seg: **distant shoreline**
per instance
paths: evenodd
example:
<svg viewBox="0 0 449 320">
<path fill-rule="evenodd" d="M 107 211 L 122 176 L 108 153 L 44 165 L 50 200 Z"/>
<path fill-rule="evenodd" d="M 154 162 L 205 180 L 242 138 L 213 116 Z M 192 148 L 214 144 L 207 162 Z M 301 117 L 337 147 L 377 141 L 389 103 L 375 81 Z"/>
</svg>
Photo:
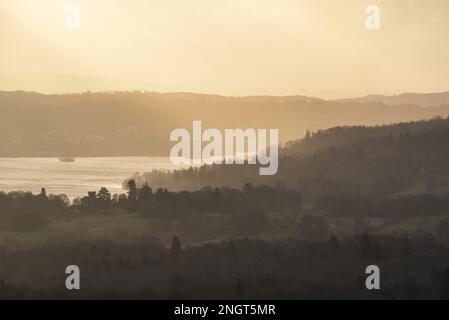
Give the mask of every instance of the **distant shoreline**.
<svg viewBox="0 0 449 320">
<path fill-rule="evenodd" d="M 77 157 L 74 162 L 67 163 L 59 161 L 57 157 L 42 157 L 0 158 L 0 190 L 7 192 L 21 190 L 26 190 L 37 194 L 44 186 L 49 194 L 65 194 L 71 199 L 78 197 L 85 196 L 87 191 L 100 190 L 103 186 L 113 193 L 123 193 L 122 182 L 131 177 L 137 172 L 143 173 L 155 170 L 171 170 L 181 168 L 180 166 L 173 165 L 168 157 Z"/>
<path fill-rule="evenodd" d="M 170 156 L 154 155 L 112 155 L 114 156 L 109 155 L 103 156 L 104 155 L 100 155 L 98 156 L 71 156 L 71 157 L 76 159 L 89 158 L 164 158 L 168 159 L 169 157 Z M 63 155 L 57 156 L 6 156 L 0 155 L 0 159 L 58 159 L 66 156 Z"/>
</svg>

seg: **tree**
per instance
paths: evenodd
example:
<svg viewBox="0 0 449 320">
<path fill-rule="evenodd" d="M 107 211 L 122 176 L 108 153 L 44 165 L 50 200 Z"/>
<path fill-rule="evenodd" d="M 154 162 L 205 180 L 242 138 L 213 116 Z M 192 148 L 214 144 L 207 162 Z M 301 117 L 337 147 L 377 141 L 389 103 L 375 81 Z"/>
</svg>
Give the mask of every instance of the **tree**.
<svg viewBox="0 0 449 320">
<path fill-rule="evenodd" d="M 132 201 L 136 201 L 137 199 L 137 187 L 135 182 L 136 181 L 132 179 L 128 181 L 127 186 L 129 191 L 128 192 L 128 200 Z"/>
<path fill-rule="evenodd" d="M 415 278 L 412 277 L 408 283 L 406 284 L 405 291 L 405 298 L 408 300 L 415 300 L 420 299 L 420 291 L 415 279 Z"/>
<path fill-rule="evenodd" d="M 441 280 L 439 292 L 439 298 L 442 299 L 449 299 L 449 269 L 445 269 Z"/>
<path fill-rule="evenodd" d="M 304 139 L 306 140 L 310 139 L 312 135 L 310 129 L 306 129 L 306 133 Z"/>
<path fill-rule="evenodd" d="M 136 183 L 134 179 L 132 179 L 128 181 L 127 186 L 129 191 L 128 192 L 128 199 L 126 206 L 128 210 L 128 211 L 132 212 L 136 210 L 137 208 L 137 202 L 138 196 L 137 191 L 137 187 Z"/>
<path fill-rule="evenodd" d="M 71 203 L 70 200 L 67 195 L 63 194 L 58 195 L 54 196 L 53 200 L 56 202 L 60 202 L 58 203 L 65 209 L 69 207 Z"/>
<path fill-rule="evenodd" d="M 254 189 L 253 185 L 250 183 L 245 183 L 244 187 L 243 189 L 244 193 L 249 194 L 247 193 L 252 193 Z"/>
<path fill-rule="evenodd" d="M 45 188 L 41 188 L 41 191 L 39 197 L 43 199 L 47 199 L 46 189 Z"/>
<path fill-rule="evenodd" d="M 73 199 L 72 204 L 74 206 L 81 206 L 82 202 L 81 198 L 79 197 L 77 197 Z"/>
<path fill-rule="evenodd" d="M 236 256 L 237 253 L 237 249 L 233 240 L 232 239 L 228 242 L 227 246 L 227 250 L 230 256 Z"/>
<path fill-rule="evenodd" d="M 327 245 L 330 249 L 335 250 L 340 248 L 340 245 L 338 239 L 332 234 L 331 238 L 328 240 Z"/>
<path fill-rule="evenodd" d="M 235 298 L 238 299 L 242 299 L 244 296 L 246 291 L 243 283 L 241 279 L 239 278 L 237 281 L 237 282 L 234 289 Z"/>
<path fill-rule="evenodd" d="M 406 235 L 401 239 L 400 244 L 400 251 L 399 253 L 401 258 L 405 258 L 411 256 L 413 252 L 412 253 L 411 243 L 409 237 Z"/>
<path fill-rule="evenodd" d="M 182 249 L 181 241 L 180 240 L 178 236 L 177 235 L 173 237 L 171 247 L 170 249 L 172 256 L 177 256 L 181 253 Z"/>
<path fill-rule="evenodd" d="M 443 219 L 438 225 L 436 230 L 439 240 L 443 242 L 444 243 L 449 243 L 449 219 Z"/>
<path fill-rule="evenodd" d="M 364 259 L 371 258 L 372 256 L 373 250 L 373 246 L 372 241 L 370 237 L 367 233 L 365 233 L 361 236 L 360 243 L 361 254 Z"/>
<path fill-rule="evenodd" d="M 99 199 L 105 202 L 110 202 L 111 200 L 111 195 L 109 191 L 104 187 L 102 187 L 98 193 L 98 199 Z"/>
<path fill-rule="evenodd" d="M 149 186 L 148 183 L 145 182 L 142 187 L 139 191 L 139 200 L 146 201 L 151 199 L 152 195 L 153 195 L 152 190 Z"/>
</svg>

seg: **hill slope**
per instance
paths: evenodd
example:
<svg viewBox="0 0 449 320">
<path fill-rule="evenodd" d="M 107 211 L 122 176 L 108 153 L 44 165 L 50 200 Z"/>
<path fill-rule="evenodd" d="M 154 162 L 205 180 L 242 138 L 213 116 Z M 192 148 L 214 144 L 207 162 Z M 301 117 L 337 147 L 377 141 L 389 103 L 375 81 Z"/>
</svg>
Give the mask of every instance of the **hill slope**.
<svg viewBox="0 0 449 320">
<path fill-rule="evenodd" d="M 434 106 L 445 105 L 449 105 L 449 92 L 442 92 L 440 93 L 405 93 L 398 95 L 389 96 L 379 95 L 370 95 L 363 97 L 351 99 L 341 99 L 335 101 L 342 102 L 369 103 L 382 103 L 388 105 L 401 105 L 405 104 L 412 105 L 417 105 L 425 107 Z"/>
<path fill-rule="evenodd" d="M 168 156 L 170 148 L 169 135 L 174 128 L 186 128 L 191 130 L 192 120 L 202 120 L 204 128 L 278 128 L 280 132 L 280 140 L 285 141 L 303 137 L 307 129 L 315 130 L 344 125 L 373 125 L 432 118 L 436 115 L 449 116 L 449 106 L 423 108 L 418 106 L 389 106 L 378 103 L 338 103 L 313 98 L 296 96 L 288 97 L 229 97 L 184 93 L 170 93 L 128 92 L 51 95 L 23 92 L 0 92 L 0 156 L 134 156 L 138 155 L 159 156 Z"/>
<path fill-rule="evenodd" d="M 326 194 L 343 194 L 353 197 L 368 197 L 373 199 L 396 194 L 409 189 L 430 172 L 449 172 L 449 118 L 445 119 L 440 118 L 431 120 L 372 127 L 359 126 L 347 127 L 339 127 L 317 132 L 303 139 L 288 143 L 281 153 L 278 173 L 274 176 L 258 176 L 258 166 L 241 165 L 227 166 L 208 166 L 196 169 L 178 171 L 173 174 L 149 173 L 144 177 L 153 186 L 163 186 L 172 189 L 193 189 L 202 187 L 223 185 L 235 187 L 240 187 L 247 182 L 271 185 L 281 184 L 289 188 L 298 190 L 311 200 Z"/>
</svg>

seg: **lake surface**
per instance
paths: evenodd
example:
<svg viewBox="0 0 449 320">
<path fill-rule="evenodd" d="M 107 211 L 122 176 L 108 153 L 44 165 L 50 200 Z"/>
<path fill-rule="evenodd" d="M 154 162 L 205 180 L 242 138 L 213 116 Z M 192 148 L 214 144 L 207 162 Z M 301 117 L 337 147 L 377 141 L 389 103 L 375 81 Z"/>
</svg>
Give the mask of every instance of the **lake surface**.
<svg viewBox="0 0 449 320">
<path fill-rule="evenodd" d="M 171 170 L 182 167 L 171 163 L 169 158 L 157 157 L 101 157 L 99 158 L 76 158 L 76 162 L 62 162 L 55 158 L 0 158 L 0 190 L 5 192 L 23 190 L 35 193 L 39 193 L 42 187 L 46 188 L 48 194 L 65 194 L 72 199 L 76 197 L 86 195 L 88 191 L 97 191 L 102 187 L 106 187 L 112 194 L 117 193 L 125 193 L 121 186 L 122 182 L 137 172 L 143 173 L 157 169 Z"/>
</svg>

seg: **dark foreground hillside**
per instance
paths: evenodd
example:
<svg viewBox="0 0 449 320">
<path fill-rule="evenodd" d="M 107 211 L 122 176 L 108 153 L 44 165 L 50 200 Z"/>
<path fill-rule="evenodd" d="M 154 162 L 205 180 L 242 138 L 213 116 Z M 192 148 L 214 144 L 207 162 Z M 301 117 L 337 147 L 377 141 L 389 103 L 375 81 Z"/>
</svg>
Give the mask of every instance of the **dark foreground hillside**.
<svg viewBox="0 0 449 320">
<path fill-rule="evenodd" d="M 449 250 L 429 236 L 413 240 L 403 237 L 373 237 L 365 234 L 338 241 L 334 237 L 324 242 L 316 242 L 293 240 L 265 241 L 252 239 L 232 240 L 225 242 L 194 247 L 182 247 L 176 240 L 168 247 L 155 243 L 136 245 L 119 245 L 108 241 L 84 242 L 55 245 L 23 251 L 0 250 L 0 278 L 0 298 L 60 298 L 67 299 L 90 298 L 118 298 L 159 299 L 163 298 L 216 299 L 394 299 L 449 299 Z M 65 267 L 72 264 L 78 265 L 81 271 L 81 290 L 75 292 L 65 290 Z M 368 291 L 365 287 L 365 268 L 371 264 L 379 265 L 381 273 L 381 290 Z"/>
</svg>

